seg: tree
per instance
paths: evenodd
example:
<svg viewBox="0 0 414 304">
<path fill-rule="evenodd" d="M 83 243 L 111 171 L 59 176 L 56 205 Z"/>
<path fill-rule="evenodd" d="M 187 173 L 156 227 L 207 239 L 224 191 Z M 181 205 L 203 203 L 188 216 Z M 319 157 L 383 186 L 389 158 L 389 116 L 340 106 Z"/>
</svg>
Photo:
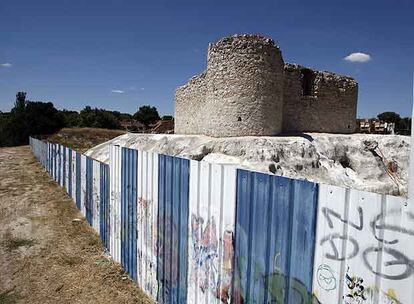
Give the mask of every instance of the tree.
<svg viewBox="0 0 414 304">
<path fill-rule="evenodd" d="M 96 119 L 95 114 L 91 107 L 89 106 L 85 106 L 85 108 L 80 111 L 80 126 L 83 127 L 93 127 L 93 125 Z"/>
<path fill-rule="evenodd" d="M 140 107 L 138 111 L 133 115 L 134 119 L 135 119 L 143 124 L 147 127 L 152 123 L 156 122 L 156 121 L 160 120 L 160 117 L 156 107 L 152 107 L 148 105 L 145 105 Z"/>
<path fill-rule="evenodd" d="M 10 141 L 9 128 L 8 130 L 9 123 L 10 113 L 4 113 L 0 111 L 0 147 L 4 146 L 8 146 L 11 145 Z"/>
<path fill-rule="evenodd" d="M 68 128 L 79 127 L 81 122 L 81 121 L 79 112 L 64 109 L 60 111 L 59 112 L 62 117 L 64 125 L 64 127 L 70 127 Z"/>
<path fill-rule="evenodd" d="M 172 115 L 164 115 L 164 117 L 163 115 L 161 119 L 164 120 L 173 120 L 174 119 Z"/>
<path fill-rule="evenodd" d="M 397 134 L 406 135 L 410 135 L 411 133 L 411 118 L 409 117 L 403 117 L 396 125 L 396 132 Z"/>
<path fill-rule="evenodd" d="M 94 127 L 100 128 L 115 129 L 119 129 L 120 127 L 120 123 L 119 121 L 111 111 L 104 110 L 100 109 L 95 109 L 96 111 L 96 119 Z"/>
<path fill-rule="evenodd" d="M 401 119 L 400 115 L 398 113 L 392 112 L 384 112 L 377 115 L 378 119 L 382 120 L 389 123 L 395 123 L 397 124 Z"/>
<path fill-rule="evenodd" d="M 16 98 L 14 106 L 11 111 L 7 124 L 5 127 L 6 137 L 8 137 L 8 141 L 10 145 L 18 145 L 25 142 L 24 138 L 26 133 L 25 120 L 25 111 L 27 102 L 26 101 L 26 92 L 19 92 L 16 94 Z"/>
<path fill-rule="evenodd" d="M 59 130 L 63 125 L 62 117 L 52 103 L 26 101 L 26 92 L 18 92 L 16 96 L 16 101 L 14 106 L 10 113 L 2 114 L 0 118 L 0 145 L 5 146 L 14 146 L 28 143 L 29 136 L 38 135 L 51 134 Z"/>
<path fill-rule="evenodd" d="M 382 120 L 389 123 L 395 123 L 395 133 L 397 134 L 406 135 L 410 135 L 411 133 L 411 119 L 410 117 L 406 117 L 402 118 L 401 117 L 398 113 L 392 112 L 384 112 L 377 115 L 378 119 Z"/>
<path fill-rule="evenodd" d="M 133 117 L 134 116 L 128 113 L 122 113 L 118 111 L 113 111 L 112 113 L 116 118 L 116 119 L 120 121 L 125 120 L 131 120 Z"/>
<path fill-rule="evenodd" d="M 113 112 L 97 108 L 93 109 L 89 106 L 86 106 L 80 113 L 80 126 L 83 127 L 104 128 L 111 129 L 120 129 L 120 122 L 113 113 Z"/>
<path fill-rule="evenodd" d="M 26 103 L 26 92 L 18 92 L 16 95 L 16 99 L 14 107 L 12 110 L 12 112 L 17 113 L 23 113 L 25 109 Z"/>
<path fill-rule="evenodd" d="M 64 125 L 64 121 L 62 116 L 59 112 L 54 106 L 52 102 L 41 102 L 39 101 L 35 102 L 29 101 L 27 104 L 25 113 L 26 129 L 25 139 L 30 135 L 35 135 L 52 134 L 56 132 L 61 129 Z"/>
</svg>

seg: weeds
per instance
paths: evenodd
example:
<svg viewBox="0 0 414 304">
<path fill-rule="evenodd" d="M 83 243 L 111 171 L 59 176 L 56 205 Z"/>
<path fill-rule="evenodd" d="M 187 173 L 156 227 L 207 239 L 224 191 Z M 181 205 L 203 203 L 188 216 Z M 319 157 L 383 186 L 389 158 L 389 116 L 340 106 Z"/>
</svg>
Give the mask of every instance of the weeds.
<svg viewBox="0 0 414 304">
<path fill-rule="evenodd" d="M 36 243 L 35 240 L 31 239 L 15 238 L 10 238 L 4 242 L 5 247 L 10 251 L 12 251 L 24 246 L 25 247 L 30 247 L 34 245 Z"/>
<path fill-rule="evenodd" d="M 0 304 L 13 304 L 18 302 L 19 296 L 15 293 L 10 292 L 12 291 L 6 291 L 4 292 L 0 292 Z"/>
</svg>

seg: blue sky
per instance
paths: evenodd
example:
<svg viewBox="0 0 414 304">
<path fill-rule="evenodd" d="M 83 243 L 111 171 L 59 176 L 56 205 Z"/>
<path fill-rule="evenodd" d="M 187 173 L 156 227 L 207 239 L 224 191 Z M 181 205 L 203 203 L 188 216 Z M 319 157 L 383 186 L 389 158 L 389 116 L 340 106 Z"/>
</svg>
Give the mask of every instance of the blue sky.
<svg viewBox="0 0 414 304">
<path fill-rule="evenodd" d="M 0 8 L 0 111 L 8 111 L 12 107 L 17 90 L 27 91 L 29 100 L 52 101 L 57 107 L 78 110 L 88 105 L 133 113 L 141 104 L 154 104 L 163 115 L 173 113 L 173 99 L 175 87 L 183 84 L 192 76 L 203 71 L 206 65 L 206 50 L 209 43 L 229 34 L 240 33 L 260 33 L 272 38 L 280 45 L 285 61 L 298 63 L 318 69 L 331 71 L 355 77 L 359 83 L 358 116 L 365 117 L 389 110 L 398 112 L 405 116 L 411 115 L 414 62 L 414 1 L 353 1 L 264 1 L 224 0 L 202 1 L 169 1 L 45 0 L 1 0 Z M 356 51 L 371 55 L 371 60 L 364 62 L 349 62 L 343 58 Z"/>
</svg>

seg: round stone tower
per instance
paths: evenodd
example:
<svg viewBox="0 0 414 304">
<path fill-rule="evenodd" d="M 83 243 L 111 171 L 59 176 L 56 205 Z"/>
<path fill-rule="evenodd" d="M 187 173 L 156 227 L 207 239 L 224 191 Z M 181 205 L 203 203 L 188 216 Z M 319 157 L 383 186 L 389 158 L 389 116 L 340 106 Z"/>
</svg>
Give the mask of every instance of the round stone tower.
<svg viewBox="0 0 414 304">
<path fill-rule="evenodd" d="M 272 135 L 280 134 L 282 127 L 283 91 L 284 64 L 280 50 L 271 39 L 255 35 L 237 35 L 224 38 L 213 44 L 209 44 L 208 56 L 206 92 L 204 109 L 205 117 L 200 118 L 201 133 L 218 137 L 225 136 Z"/>
</svg>

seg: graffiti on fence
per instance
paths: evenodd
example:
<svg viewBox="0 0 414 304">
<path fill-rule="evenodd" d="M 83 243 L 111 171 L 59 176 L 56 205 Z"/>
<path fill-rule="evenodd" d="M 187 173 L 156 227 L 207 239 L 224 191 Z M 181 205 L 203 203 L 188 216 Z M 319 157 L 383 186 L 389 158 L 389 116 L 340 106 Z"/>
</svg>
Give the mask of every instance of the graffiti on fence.
<svg viewBox="0 0 414 304">
<path fill-rule="evenodd" d="M 336 289 L 336 279 L 332 270 L 329 265 L 323 264 L 318 267 L 317 274 L 317 282 L 321 288 L 327 291 L 328 291 Z"/>
<path fill-rule="evenodd" d="M 345 280 L 347 288 L 348 289 L 346 293 L 343 298 L 346 304 L 362 304 L 367 299 L 364 294 L 364 280 L 361 278 L 357 276 L 353 276 L 351 277 L 349 273 L 349 267 L 348 270 L 345 276 Z"/>
<path fill-rule="evenodd" d="M 197 277 L 196 279 L 198 282 L 200 289 L 204 292 L 215 289 L 217 285 L 218 271 L 218 241 L 216 233 L 216 226 L 214 217 L 208 220 L 204 227 L 204 219 L 193 214 L 191 217 L 191 230 L 193 246 L 193 258 L 194 264 L 191 266 L 195 269 L 194 273 Z"/>
<path fill-rule="evenodd" d="M 157 252 L 157 224 L 156 219 L 153 213 L 153 201 L 139 197 L 137 202 L 138 206 L 137 218 L 138 222 L 137 228 L 138 230 L 138 261 L 139 273 L 143 273 L 142 284 L 145 290 L 152 295 L 156 293 L 158 286 L 155 273 L 157 260 L 156 254 Z"/>
<path fill-rule="evenodd" d="M 255 303 L 255 301 L 262 301 L 266 303 L 284 303 L 307 304 L 320 304 L 316 296 L 309 292 L 307 286 L 300 280 L 294 277 L 288 277 L 276 264 L 276 260 L 281 255 L 277 252 L 273 258 L 274 263 L 273 270 L 265 271 L 262 261 L 254 260 L 250 263 L 252 263 L 253 274 L 248 285 L 244 286 L 245 291 L 240 283 L 244 278 L 240 277 L 242 271 L 236 271 L 235 283 L 233 293 L 233 299 L 231 303 L 241 304 L 246 303 Z M 248 257 L 238 257 L 237 263 L 239 268 L 242 269 L 246 268 L 248 261 Z M 254 293 L 247 296 L 246 289 L 254 290 Z"/>
<path fill-rule="evenodd" d="M 379 294 L 378 298 L 382 299 L 381 300 L 380 304 L 402 304 L 397 298 L 396 293 L 394 289 L 389 289 L 385 292 L 380 290 L 375 286 L 371 287 L 367 287 L 364 291 L 364 296 L 367 298 L 366 303 L 377 303 L 377 294 Z"/>
<path fill-rule="evenodd" d="M 230 291 L 232 280 L 232 275 L 234 251 L 234 241 L 233 232 L 228 230 L 224 231 L 223 236 L 219 239 L 217 233 L 215 216 L 211 216 L 206 223 L 203 217 L 191 214 L 191 232 L 193 251 L 193 255 L 192 259 L 193 263 L 192 267 L 193 281 L 198 282 L 198 286 L 203 293 L 211 292 L 213 296 L 225 303 L 229 303 L 231 296 Z M 220 241 L 223 249 L 223 258 L 220 262 L 220 251 L 219 253 Z"/>
<path fill-rule="evenodd" d="M 125 246 L 125 241 L 137 240 L 132 246 L 133 260 L 138 256 L 138 265 L 132 265 L 130 271 L 138 267 L 146 278 L 141 286 L 156 298 L 158 292 L 161 300 L 173 299 L 177 302 L 184 303 L 187 296 L 191 299 L 189 303 L 259 303 L 332 304 L 412 304 L 412 284 L 414 277 L 414 247 L 410 246 L 414 240 L 414 211 L 408 209 L 403 198 L 391 197 L 337 187 L 320 185 L 319 190 L 316 244 L 309 236 L 315 228 L 313 222 L 299 233 L 296 226 L 290 227 L 289 221 L 280 231 L 264 222 L 271 215 L 264 216 L 255 209 L 260 203 L 268 201 L 267 196 L 263 196 L 264 177 L 257 182 L 258 195 L 246 195 L 244 206 L 224 190 L 233 188 L 227 185 L 237 183 L 234 175 L 210 166 L 202 166 L 193 163 L 193 174 L 193 191 L 191 204 L 179 202 L 174 198 L 188 199 L 187 188 L 188 181 L 180 182 L 183 186 L 179 196 L 169 188 L 173 183 L 168 180 L 170 175 L 159 179 L 153 174 L 159 170 L 155 165 L 148 186 L 145 181 L 141 185 L 148 197 L 138 197 L 133 207 L 137 207 L 137 213 L 132 220 L 136 220 L 137 227 L 131 227 L 123 214 L 121 218 L 121 189 L 136 198 L 137 193 L 131 187 L 120 184 L 121 174 L 112 156 L 109 176 L 99 172 L 97 168 L 87 165 L 86 157 L 75 152 L 71 154 L 57 145 L 45 144 L 42 152 L 39 147 L 32 147 L 35 154 L 40 158 L 54 179 L 60 182 L 75 199 L 84 215 L 92 213 L 94 228 L 101 220 L 108 221 L 106 213 L 111 217 L 107 226 L 99 229 L 99 233 L 110 231 L 111 253 L 116 260 L 121 260 L 121 254 L 130 253 L 130 248 Z M 278 224 L 285 219 L 302 227 L 308 213 L 295 214 L 311 204 L 305 204 L 301 199 L 300 204 L 285 216 L 273 205 L 270 211 L 278 210 L 270 223 Z M 110 179 L 110 206 L 105 206 L 106 188 L 100 182 L 103 176 Z M 281 195 L 279 201 L 291 206 L 292 195 L 299 189 L 295 186 L 286 197 Z M 246 209 L 246 220 L 235 221 L 234 212 Z M 160 180 L 164 183 L 161 192 L 149 185 Z M 127 224 L 122 234 L 124 248 L 120 248 L 120 226 Z M 272 190 L 271 195 L 281 194 L 278 183 Z M 306 269 L 307 265 L 312 265 L 314 253 L 315 257 L 314 269 Z M 287 238 L 280 238 L 280 244 L 273 241 L 286 233 Z M 257 236 L 270 232 L 264 237 L 250 239 L 252 235 Z M 302 254 L 306 249 L 310 252 L 303 258 Z M 258 203 L 251 202 L 252 198 L 257 198 Z M 187 249 L 191 256 L 187 260 Z M 214 191 L 222 188 L 223 193 Z M 147 170 L 142 179 L 147 178 Z M 305 243 L 313 246 L 301 246 Z"/>
<path fill-rule="evenodd" d="M 319 289 L 328 292 L 338 289 L 337 282 L 344 281 L 344 287 L 339 290 L 344 304 L 381 303 L 393 304 L 400 303 L 394 289 L 389 287 L 397 287 L 393 281 L 400 281 L 412 277 L 414 273 L 414 251 L 406 249 L 399 244 L 403 241 L 414 240 L 414 213 L 404 209 L 403 204 L 395 206 L 387 202 L 385 197 L 380 200 L 359 194 L 359 196 L 354 196 L 342 206 L 337 204 L 333 206 L 324 202 L 319 211 L 321 216 L 319 226 L 323 229 L 319 235 L 318 243 L 322 256 L 314 278 Z M 342 272 L 348 270 L 343 278 L 339 277 Z M 351 275 L 349 271 L 349 266 L 355 272 Z M 401 298 L 407 298 L 405 294 L 400 294 Z M 386 287 L 382 291 L 377 287 Z M 386 284 L 380 281 L 386 279 Z"/>
<path fill-rule="evenodd" d="M 361 251 L 358 241 L 353 237 L 349 235 L 345 235 L 338 233 L 331 233 L 320 239 L 319 244 L 323 246 L 328 243 L 332 251 L 325 254 L 326 258 L 336 261 L 350 260 L 360 254 L 362 255 L 366 268 L 374 274 L 390 280 L 399 280 L 407 278 L 413 274 L 414 270 L 414 266 L 413 261 L 398 249 L 387 247 L 398 243 L 399 241 L 394 232 L 393 239 L 389 240 L 382 239 L 377 236 L 377 232 L 381 229 L 385 231 L 397 232 L 403 234 L 414 236 L 414 231 L 400 225 L 381 224 L 387 216 L 389 217 L 397 215 L 401 216 L 402 209 L 395 209 L 385 214 L 381 213 L 374 217 L 370 224 L 372 231 L 373 237 L 383 244 L 379 246 L 371 245 Z M 360 222 L 357 226 L 348 219 L 338 217 L 338 219 L 346 225 L 359 230 L 363 229 L 363 221 L 360 217 Z M 377 270 L 376 260 L 378 253 L 387 256 L 383 261 L 384 270 Z M 407 211 L 407 217 L 412 222 L 409 224 L 414 224 L 414 215 Z M 393 271 L 393 266 L 404 266 L 404 268 L 398 272 Z M 347 252 L 342 256 L 342 247 L 345 241 Z M 332 222 L 330 218 L 326 217 L 331 228 L 333 228 Z M 362 208 L 358 208 L 359 214 L 363 216 Z"/>
</svg>

